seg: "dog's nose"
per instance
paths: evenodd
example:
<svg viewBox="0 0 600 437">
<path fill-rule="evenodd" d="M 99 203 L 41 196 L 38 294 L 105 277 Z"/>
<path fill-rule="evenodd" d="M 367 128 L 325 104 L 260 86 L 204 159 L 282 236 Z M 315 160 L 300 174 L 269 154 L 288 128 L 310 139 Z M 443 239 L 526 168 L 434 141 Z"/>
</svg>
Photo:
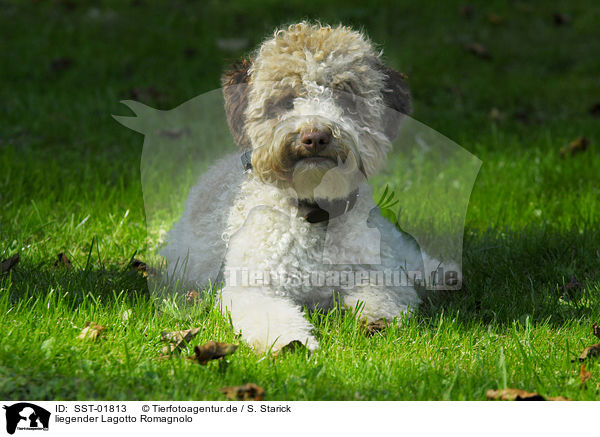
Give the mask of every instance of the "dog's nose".
<svg viewBox="0 0 600 437">
<path fill-rule="evenodd" d="M 301 142 L 306 149 L 314 153 L 317 153 L 323 150 L 330 143 L 331 139 L 330 134 L 324 131 L 310 131 L 302 134 L 301 137 Z"/>
</svg>

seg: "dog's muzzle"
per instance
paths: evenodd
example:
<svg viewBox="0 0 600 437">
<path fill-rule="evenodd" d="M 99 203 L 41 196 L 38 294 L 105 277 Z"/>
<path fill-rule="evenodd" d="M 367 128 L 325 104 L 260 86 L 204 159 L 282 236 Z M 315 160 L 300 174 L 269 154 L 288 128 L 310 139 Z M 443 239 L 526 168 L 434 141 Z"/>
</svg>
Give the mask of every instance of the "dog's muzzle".
<svg viewBox="0 0 600 437">
<path fill-rule="evenodd" d="M 305 200 L 291 199 L 292 205 L 298 208 L 302 215 L 310 224 L 327 222 L 332 219 L 340 216 L 351 210 L 355 205 L 359 195 L 358 189 L 351 193 L 346 199 L 324 200 L 318 202 L 310 202 Z M 252 170 L 252 148 L 242 153 L 241 160 L 244 171 Z"/>
</svg>

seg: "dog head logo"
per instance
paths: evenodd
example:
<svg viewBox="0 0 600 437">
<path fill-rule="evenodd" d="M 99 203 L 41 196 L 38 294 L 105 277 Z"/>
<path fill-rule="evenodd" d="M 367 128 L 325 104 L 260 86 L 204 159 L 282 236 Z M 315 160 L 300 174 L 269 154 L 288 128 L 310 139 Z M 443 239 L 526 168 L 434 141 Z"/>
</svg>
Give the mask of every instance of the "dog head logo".
<svg viewBox="0 0 600 437">
<path fill-rule="evenodd" d="M 4 406 L 6 418 L 6 429 L 9 434 L 14 434 L 16 430 L 48 430 L 50 417 L 51 413 L 43 408 L 31 403 L 19 403 L 9 406 Z"/>
</svg>

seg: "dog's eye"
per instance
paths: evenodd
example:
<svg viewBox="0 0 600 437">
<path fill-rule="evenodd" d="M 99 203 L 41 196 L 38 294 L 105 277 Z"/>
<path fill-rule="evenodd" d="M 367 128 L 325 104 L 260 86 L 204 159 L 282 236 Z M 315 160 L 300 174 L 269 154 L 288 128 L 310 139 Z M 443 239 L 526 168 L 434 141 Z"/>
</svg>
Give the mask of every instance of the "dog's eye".
<svg viewBox="0 0 600 437">
<path fill-rule="evenodd" d="M 355 94 L 346 92 L 341 92 L 336 95 L 336 99 L 340 107 L 346 112 L 351 114 L 356 113 L 357 109 L 357 102 L 358 98 Z"/>
<path fill-rule="evenodd" d="M 295 96 L 293 95 L 287 95 L 279 101 L 277 106 L 285 110 L 289 110 L 293 109 Z"/>
<path fill-rule="evenodd" d="M 277 99 L 273 99 L 268 101 L 265 107 L 265 113 L 268 118 L 275 118 L 283 112 L 293 109 L 295 96 L 293 94 L 289 94 L 284 96 Z"/>
</svg>

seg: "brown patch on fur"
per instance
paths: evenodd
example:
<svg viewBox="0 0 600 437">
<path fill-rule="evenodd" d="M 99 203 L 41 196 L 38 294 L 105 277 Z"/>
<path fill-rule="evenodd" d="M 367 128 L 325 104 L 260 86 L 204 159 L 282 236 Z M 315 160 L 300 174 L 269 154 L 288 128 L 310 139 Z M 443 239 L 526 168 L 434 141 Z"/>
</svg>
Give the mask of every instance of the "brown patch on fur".
<svg viewBox="0 0 600 437">
<path fill-rule="evenodd" d="M 409 115 L 412 111 L 411 97 L 408 85 L 405 80 L 406 76 L 387 66 L 380 64 L 378 67 L 386 76 L 384 88 L 382 90 L 383 99 L 386 106 L 394 111 L 386 110 L 383 117 L 384 132 L 391 142 L 397 137 L 399 130 L 401 114 Z"/>
<path fill-rule="evenodd" d="M 252 146 L 245 130 L 245 110 L 247 106 L 248 92 L 248 71 L 251 65 L 250 61 L 246 59 L 242 59 L 234 64 L 222 75 L 221 80 L 225 102 L 225 107 L 228 124 L 233 135 L 235 143 L 244 150 Z"/>
</svg>

